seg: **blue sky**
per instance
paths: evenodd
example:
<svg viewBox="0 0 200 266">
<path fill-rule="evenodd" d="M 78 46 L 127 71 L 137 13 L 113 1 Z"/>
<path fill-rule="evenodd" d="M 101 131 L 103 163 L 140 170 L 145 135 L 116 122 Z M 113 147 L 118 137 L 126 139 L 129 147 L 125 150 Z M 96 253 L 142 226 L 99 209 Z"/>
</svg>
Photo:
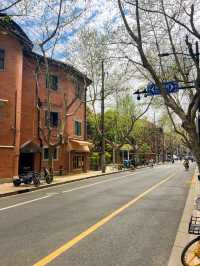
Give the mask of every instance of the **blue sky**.
<svg viewBox="0 0 200 266">
<path fill-rule="evenodd" d="M 116 21 L 116 17 L 113 11 L 114 11 L 111 1 L 107 0 L 90 0 L 86 1 L 82 0 L 76 1 L 76 4 L 72 5 L 69 0 L 64 0 L 64 7 L 67 11 L 62 13 L 62 21 L 66 21 L 66 19 L 70 19 L 73 15 L 77 15 L 84 10 L 83 14 L 73 23 L 63 29 L 60 33 L 57 43 L 54 56 L 56 59 L 63 60 L 64 51 L 70 43 L 76 36 L 84 27 L 98 28 L 99 30 L 103 27 L 105 22 L 109 20 L 114 23 Z M 55 3 L 55 0 L 51 5 L 51 9 L 47 5 L 48 0 L 33 0 L 29 1 L 34 5 L 28 5 L 29 10 L 28 12 L 28 16 L 18 17 L 14 17 L 15 21 L 19 24 L 35 45 L 37 48 L 37 44 L 42 40 L 47 25 L 50 32 L 54 30 L 56 23 L 56 17 L 55 12 L 58 11 L 58 4 Z M 10 9 L 8 14 L 18 13 L 23 9 L 20 5 L 15 8 Z M 5 6 L 11 4 L 15 0 L 3 0 L 3 5 Z M 52 45 L 51 42 L 48 46 Z M 2 0 L 0 0 L 1 4 Z"/>
</svg>

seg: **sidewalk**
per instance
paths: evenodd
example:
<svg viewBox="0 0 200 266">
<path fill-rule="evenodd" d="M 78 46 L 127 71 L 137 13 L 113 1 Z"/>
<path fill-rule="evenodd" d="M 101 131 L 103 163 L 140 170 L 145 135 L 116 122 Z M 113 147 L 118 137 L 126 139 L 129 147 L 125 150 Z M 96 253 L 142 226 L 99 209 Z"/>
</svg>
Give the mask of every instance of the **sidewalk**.
<svg viewBox="0 0 200 266">
<path fill-rule="evenodd" d="M 190 187 L 188 195 L 183 213 L 179 226 L 174 244 L 168 264 L 168 266 L 182 266 L 181 259 L 180 261 L 181 256 L 181 252 L 188 242 L 197 237 L 197 236 L 189 234 L 188 233 L 188 228 L 190 219 L 192 214 L 194 214 L 198 212 L 200 216 L 199 211 L 194 210 L 195 206 L 195 199 L 200 196 L 200 183 L 197 178 L 198 174 L 197 168 L 191 182 L 187 185 L 190 185 Z"/>
<path fill-rule="evenodd" d="M 111 166 L 106 168 L 106 173 L 102 173 L 101 171 L 90 171 L 86 173 L 75 174 L 63 176 L 54 176 L 54 182 L 50 184 L 46 184 L 46 182 L 42 180 L 40 186 L 38 187 L 33 186 L 35 185 L 28 185 L 22 184 L 18 187 L 15 187 L 12 182 L 12 181 L 1 183 L 0 184 L 0 198 L 3 197 L 19 194 L 29 192 L 36 190 L 42 189 L 59 185 L 63 184 L 82 180 L 99 176 L 103 176 L 116 173 L 119 172 L 127 171 L 129 169 L 118 170 L 116 169 Z M 148 166 L 138 166 L 135 170 L 147 167 Z"/>
<path fill-rule="evenodd" d="M 122 171 L 114 170 L 111 168 L 107 170 L 106 173 L 102 173 L 101 171 L 90 171 L 87 173 L 83 173 L 70 175 L 64 176 L 55 176 L 52 184 L 46 184 L 46 182 L 42 180 L 41 183 L 42 184 L 38 187 L 33 186 L 35 185 L 28 185 L 22 184 L 18 187 L 15 187 L 12 182 L 0 184 L 0 198 L 17 194 L 24 193 L 49 187 L 51 187 L 67 183 L 77 181 L 95 177 L 103 175 L 106 175 L 114 173 L 121 172 Z"/>
</svg>

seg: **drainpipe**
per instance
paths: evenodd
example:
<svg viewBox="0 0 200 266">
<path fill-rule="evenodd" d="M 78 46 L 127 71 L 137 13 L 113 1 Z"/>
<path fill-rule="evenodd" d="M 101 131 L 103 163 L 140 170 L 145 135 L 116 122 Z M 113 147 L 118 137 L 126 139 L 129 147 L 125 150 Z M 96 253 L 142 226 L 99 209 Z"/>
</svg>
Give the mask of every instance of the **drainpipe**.
<svg viewBox="0 0 200 266">
<path fill-rule="evenodd" d="M 86 105 L 87 97 L 87 87 L 85 90 L 85 97 L 84 102 L 85 100 L 84 105 L 85 110 L 84 117 L 84 139 L 87 140 L 87 103 Z"/>
<path fill-rule="evenodd" d="M 15 94 L 14 109 L 14 118 L 13 133 L 13 146 L 17 145 L 16 144 L 16 116 L 17 110 L 16 112 L 17 104 L 17 93 L 15 90 Z"/>
</svg>

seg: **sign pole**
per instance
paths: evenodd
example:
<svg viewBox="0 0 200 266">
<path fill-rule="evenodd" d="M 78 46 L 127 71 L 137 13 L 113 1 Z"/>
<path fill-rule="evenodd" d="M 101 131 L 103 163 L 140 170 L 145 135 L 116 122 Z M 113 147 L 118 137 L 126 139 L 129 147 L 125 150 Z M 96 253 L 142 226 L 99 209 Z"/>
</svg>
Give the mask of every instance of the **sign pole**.
<svg viewBox="0 0 200 266">
<path fill-rule="evenodd" d="M 101 99 L 101 140 L 102 144 L 101 142 L 102 147 L 101 154 L 101 167 L 102 173 L 105 173 L 105 136 L 104 119 L 104 108 L 105 110 L 104 101 L 104 75 L 105 77 L 104 68 L 104 62 L 102 59 L 102 82 Z"/>
</svg>

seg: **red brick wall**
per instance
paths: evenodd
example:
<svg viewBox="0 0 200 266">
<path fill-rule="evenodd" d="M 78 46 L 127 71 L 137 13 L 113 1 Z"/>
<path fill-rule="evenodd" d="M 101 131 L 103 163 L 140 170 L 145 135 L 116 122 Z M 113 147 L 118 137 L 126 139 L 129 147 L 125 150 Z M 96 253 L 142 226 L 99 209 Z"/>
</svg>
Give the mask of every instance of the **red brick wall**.
<svg viewBox="0 0 200 266">
<path fill-rule="evenodd" d="M 36 90 L 36 83 L 34 74 L 36 61 L 28 56 L 23 56 L 22 52 L 22 48 L 20 44 L 14 37 L 0 33 L 0 48 L 5 49 L 5 71 L 0 72 L 0 98 L 3 99 L 8 100 L 8 104 L 2 108 L 0 106 L 0 121 L 1 125 L 0 132 L 0 178 L 10 178 L 18 174 L 18 164 L 20 145 L 21 145 L 30 140 L 34 140 L 39 144 L 37 128 Z M 64 94 L 66 97 L 69 104 L 75 98 L 75 85 L 68 74 L 64 71 L 55 66 L 51 68 L 51 73 L 58 76 L 58 90 L 50 92 L 52 107 L 52 111 L 59 112 L 62 118 L 64 114 Z M 78 120 L 82 122 L 82 134 L 79 138 L 84 140 L 84 119 L 85 107 L 84 102 L 80 104 L 80 100 L 77 100 L 68 111 L 69 115 L 67 121 L 65 131 L 68 136 L 72 138 L 78 136 L 74 136 L 74 121 Z M 39 81 L 39 96 L 43 104 L 43 110 L 41 113 L 41 121 L 44 126 L 44 113 L 47 106 L 45 108 L 45 102 L 47 99 L 47 95 L 45 73 L 43 68 Z M 59 148 L 59 160 L 54 162 L 55 168 L 57 171 L 61 165 L 67 170 L 67 158 L 65 145 Z M 35 168 L 39 171 L 40 163 L 40 157 L 37 153 L 35 163 Z M 42 166 L 45 166 L 47 162 L 42 160 Z"/>
<path fill-rule="evenodd" d="M 37 117 L 36 106 L 36 92 L 35 88 L 36 86 L 34 78 L 34 74 L 35 70 L 32 60 L 26 57 L 24 57 L 23 72 L 22 93 L 22 107 L 21 128 L 21 145 L 30 140 L 37 138 L 37 134 L 36 121 Z"/>
<path fill-rule="evenodd" d="M 36 62 L 32 58 L 28 56 L 24 56 L 23 81 L 22 104 L 22 121 L 21 144 L 22 144 L 29 140 L 34 139 L 37 141 L 37 111 L 35 106 L 36 88 L 36 82 L 34 74 Z M 65 96 L 69 104 L 73 100 L 75 96 L 75 92 L 74 83 L 70 79 L 67 73 L 60 69 L 56 67 L 52 67 L 50 71 L 54 75 L 58 76 L 58 87 L 57 91 L 50 90 L 50 96 L 52 107 L 52 111 L 59 112 L 61 118 L 63 118 L 64 112 L 64 98 Z M 66 134 L 73 138 L 78 136 L 74 136 L 74 121 L 78 120 L 82 122 L 82 136 L 78 137 L 81 139 L 84 139 L 84 118 L 85 106 L 82 102 L 80 106 L 80 100 L 77 99 L 75 103 L 71 107 L 68 111 L 68 113 L 73 115 L 68 116 L 65 130 Z M 47 94 L 45 74 L 45 69 L 43 68 L 40 75 L 39 80 L 39 96 L 42 103 L 42 109 L 40 119 L 41 127 L 44 128 L 45 114 L 45 110 L 47 110 Z M 58 160 L 55 160 L 54 163 L 55 170 L 58 171 L 61 165 L 65 169 L 67 169 L 66 154 L 66 148 L 63 144 L 58 150 L 59 154 Z M 42 167 L 47 166 L 47 161 L 42 160 Z M 45 142 L 42 142 L 44 146 L 48 146 Z M 52 135 L 56 135 L 55 129 Z M 56 140 L 56 138 L 52 138 L 52 142 Z"/>
<path fill-rule="evenodd" d="M 36 88 L 34 75 L 35 67 L 35 63 L 30 57 L 24 56 L 23 81 L 23 90 L 22 95 L 23 99 L 22 104 L 22 128 L 21 143 L 26 142 L 32 135 L 32 139 L 37 136 L 36 126 L 35 123 L 37 116 L 35 106 L 35 94 Z M 66 97 L 69 104 L 75 96 L 75 91 L 73 82 L 69 78 L 67 74 L 63 70 L 59 70 L 57 67 L 52 67 L 51 73 L 58 76 L 58 90 L 56 91 L 50 90 L 50 95 L 52 106 L 52 111 L 59 112 L 62 118 L 64 113 L 64 94 Z M 74 137 L 74 119 L 78 119 L 84 124 L 84 116 L 85 108 L 84 103 L 80 104 L 80 100 L 77 100 L 74 104 L 68 111 L 69 115 L 70 114 L 74 113 L 68 117 L 67 121 L 66 132 L 71 136 L 69 137 Z M 45 76 L 44 69 L 43 69 L 39 79 L 39 96 L 43 104 L 43 112 L 48 106 L 44 104 L 47 100 L 47 93 Z M 41 115 L 41 121 L 45 122 L 44 121 L 44 111 Z M 81 138 L 85 137 L 84 136 L 84 125 L 82 127 L 82 134 Z"/>
<path fill-rule="evenodd" d="M 17 175 L 18 167 L 19 146 L 20 134 L 21 112 L 21 100 L 22 78 L 22 67 L 23 63 L 22 48 L 18 41 L 11 36 L 0 33 L 0 48 L 5 49 L 5 70 L 0 73 L 0 98 L 8 100 L 7 106 L 0 109 L 0 121 L 1 127 L 0 132 L 0 176 L 4 178 L 10 178 L 14 175 Z M 10 146 L 14 145 L 14 143 L 16 147 L 7 149 L 7 148 L 1 146 Z"/>
<path fill-rule="evenodd" d="M 12 178 L 13 174 L 14 162 L 14 149 L 10 148 L 0 148 L 0 178 Z"/>
</svg>

